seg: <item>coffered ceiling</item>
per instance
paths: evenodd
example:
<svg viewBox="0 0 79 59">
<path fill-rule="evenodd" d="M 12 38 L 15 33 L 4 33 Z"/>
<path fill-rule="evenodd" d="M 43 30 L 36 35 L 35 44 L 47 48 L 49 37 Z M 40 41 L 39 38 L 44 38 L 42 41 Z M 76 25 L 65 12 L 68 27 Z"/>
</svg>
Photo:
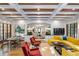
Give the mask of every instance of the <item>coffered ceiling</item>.
<svg viewBox="0 0 79 59">
<path fill-rule="evenodd" d="M 4 19 L 17 20 L 34 20 L 41 19 L 41 20 L 45 19 L 50 20 L 59 20 L 63 19 L 61 20 L 71 19 L 75 18 L 79 13 L 79 3 L 0 3 L 0 18 Z"/>
</svg>

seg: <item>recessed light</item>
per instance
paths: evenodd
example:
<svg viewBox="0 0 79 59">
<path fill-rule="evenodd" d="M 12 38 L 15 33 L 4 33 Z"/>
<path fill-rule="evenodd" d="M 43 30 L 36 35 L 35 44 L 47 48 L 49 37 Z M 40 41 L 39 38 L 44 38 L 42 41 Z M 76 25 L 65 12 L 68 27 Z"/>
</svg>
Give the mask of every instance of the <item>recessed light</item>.
<svg viewBox="0 0 79 59">
<path fill-rule="evenodd" d="M 2 10 L 5 10 L 3 7 Z"/>
<path fill-rule="evenodd" d="M 75 10 L 75 8 L 71 9 L 74 10 Z"/>
<path fill-rule="evenodd" d="M 41 8 L 37 8 L 38 12 L 40 9 Z"/>
</svg>

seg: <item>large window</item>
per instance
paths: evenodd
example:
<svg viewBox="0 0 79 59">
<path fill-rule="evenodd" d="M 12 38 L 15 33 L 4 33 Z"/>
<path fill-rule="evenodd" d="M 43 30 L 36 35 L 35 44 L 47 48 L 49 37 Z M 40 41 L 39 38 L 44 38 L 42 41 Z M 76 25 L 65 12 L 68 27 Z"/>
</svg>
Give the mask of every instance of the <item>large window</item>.
<svg viewBox="0 0 79 59">
<path fill-rule="evenodd" d="M 77 23 L 70 23 L 72 24 L 67 24 L 66 27 L 66 32 L 67 36 L 76 37 L 77 35 Z"/>
<path fill-rule="evenodd" d="M 27 35 L 32 35 L 32 34 L 38 37 L 45 37 L 45 35 L 51 35 L 51 25 L 47 23 L 31 23 L 27 25 Z"/>
<path fill-rule="evenodd" d="M 10 38 L 12 33 L 11 32 L 12 25 L 11 24 L 3 23 L 0 22 L 0 40 L 4 40 Z"/>
</svg>

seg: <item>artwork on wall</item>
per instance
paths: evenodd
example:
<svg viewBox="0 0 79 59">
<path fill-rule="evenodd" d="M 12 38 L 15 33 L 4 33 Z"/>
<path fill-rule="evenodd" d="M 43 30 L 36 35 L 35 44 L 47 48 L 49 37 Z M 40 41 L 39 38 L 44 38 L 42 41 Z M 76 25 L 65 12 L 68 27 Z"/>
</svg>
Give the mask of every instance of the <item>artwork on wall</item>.
<svg viewBox="0 0 79 59">
<path fill-rule="evenodd" d="M 19 36 L 20 36 L 20 35 L 25 33 L 25 29 L 24 26 L 20 26 L 18 25 L 15 29 L 16 35 Z"/>
</svg>

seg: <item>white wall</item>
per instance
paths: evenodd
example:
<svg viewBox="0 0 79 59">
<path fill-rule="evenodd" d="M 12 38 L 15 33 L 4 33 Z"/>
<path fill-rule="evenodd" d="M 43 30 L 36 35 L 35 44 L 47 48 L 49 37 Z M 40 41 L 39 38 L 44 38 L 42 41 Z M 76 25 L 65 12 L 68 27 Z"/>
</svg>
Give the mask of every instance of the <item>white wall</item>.
<svg viewBox="0 0 79 59">
<path fill-rule="evenodd" d="M 39 21 L 35 20 L 23 21 L 25 22 L 22 24 L 18 22 L 20 21 L 13 22 L 17 25 L 14 26 L 20 25 L 23 26 L 21 25 L 25 24 L 25 28 L 26 32 L 25 34 L 27 34 L 27 24 L 32 23 L 37 23 L 42 22 L 43 23 L 47 23 L 51 24 L 51 33 L 53 34 L 53 28 L 65 28 L 65 35 L 66 33 L 66 24 L 70 24 L 76 22 L 78 23 L 78 27 L 77 38 L 79 38 L 79 19 L 77 20 L 73 19 L 75 20 L 71 19 L 73 20 L 66 20 L 68 21 L 64 20 L 63 21 L 61 20 L 55 20 L 51 21 L 47 20 Z M 46 36 L 45 39 L 47 40 L 53 35 L 50 36 Z M 30 36 L 26 36 L 26 40 L 28 40 L 29 42 Z"/>
<path fill-rule="evenodd" d="M 26 20 L 28 21 L 24 20 L 20 20 L 11 22 L 6 21 L 8 20 L 4 21 L 0 20 L 0 22 L 12 23 L 10 24 L 14 25 L 11 27 L 13 28 L 12 31 L 12 36 L 16 35 L 15 34 L 15 28 L 17 25 L 24 26 L 25 26 L 25 34 L 27 34 L 27 24 L 32 23 L 46 23 L 51 24 L 51 33 L 52 35 L 50 36 L 46 36 L 45 39 L 47 40 L 53 35 L 53 28 L 65 28 L 65 29 L 66 30 L 66 23 L 67 24 L 74 23 L 74 22 L 78 22 L 78 34 L 79 32 L 79 18 L 77 21 L 75 20 L 66 20 L 68 21 L 64 20 L 51 20 L 53 21 L 47 20 L 38 20 L 40 21 L 36 20 Z M 26 40 L 29 40 L 30 36 L 26 36 Z M 79 38 L 79 33 L 77 37 Z M 65 33 L 67 32 L 65 31 Z"/>
<path fill-rule="evenodd" d="M 51 24 L 51 28 L 52 26 L 51 30 L 54 28 L 65 28 L 66 21 L 65 23 L 65 21 L 61 21 L 56 20 L 52 21 L 41 21 L 41 23 L 46 23 Z M 38 21 L 34 20 L 35 21 L 31 20 L 33 21 L 23 21 L 23 23 L 22 25 L 20 21 L 18 21 L 14 22 L 15 26 L 20 25 L 21 26 L 25 25 L 27 28 L 27 24 L 32 23 L 40 23 Z"/>
<path fill-rule="evenodd" d="M 50 37 L 51 39 L 51 37 L 53 34 L 53 28 L 65 28 L 65 23 L 66 25 L 65 21 L 55 20 L 51 21 L 49 20 L 45 21 L 47 20 L 40 21 L 42 20 L 36 21 L 38 20 L 31 20 L 27 21 L 23 20 L 24 21 L 18 21 L 14 22 L 15 26 L 20 25 L 21 26 L 25 25 L 25 29 L 26 33 L 24 34 L 27 34 L 27 24 L 32 23 L 46 23 L 51 24 L 51 36 L 46 36 L 45 38 L 47 41 Z M 30 36 L 26 36 L 26 40 L 28 40 L 29 42 Z M 23 22 L 23 23 L 22 24 L 22 22 Z"/>
</svg>

